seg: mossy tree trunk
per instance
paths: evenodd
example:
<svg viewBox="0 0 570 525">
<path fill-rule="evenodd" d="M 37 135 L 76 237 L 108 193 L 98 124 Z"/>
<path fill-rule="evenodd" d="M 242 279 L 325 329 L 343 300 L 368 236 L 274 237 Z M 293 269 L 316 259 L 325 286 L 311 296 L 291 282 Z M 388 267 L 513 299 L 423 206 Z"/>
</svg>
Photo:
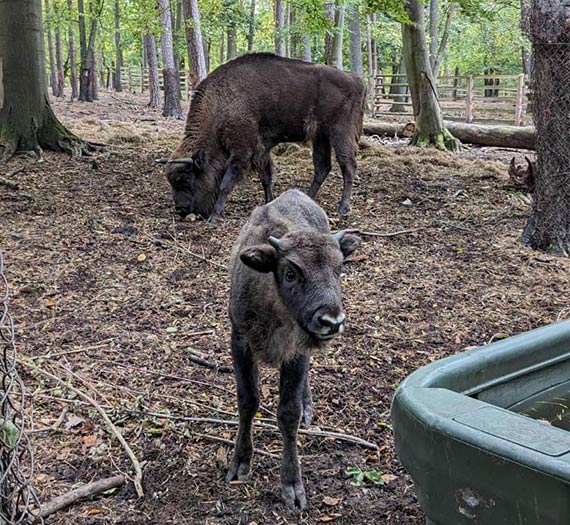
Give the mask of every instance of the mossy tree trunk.
<svg viewBox="0 0 570 525">
<path fill-rule="evenodd" d="M 432 145 L 439 149 L 456 151 L 460 146 L 460 142 L 451 135 L 444 125 L 437 93 L 436 83 L 431 70 L 428 47 L 426 41 L 424 17 L 424 4 L 419 0 L 405 0 L 405 7 L 411 23 L 402 24 L 403 54 L 412 101 L 416 127 L 416 132 L 412 138 L 411 145 L 426 146 Z"/>
<path fill-rule="evenodd" d="M 33 151 L 40 155 L 42 148 L 57 151 L 65 151 L 77 156 L 90 147 L 66 129 L 55 116 L 50 106 L 47 92 L 44 47 L 43 41 L 41 0 L 0 0 L 0 89 L 0 162 L 8 161 L 17 151 Z"/>
<path fill-rule="evenodd" d="M 522 240 L 529 247 L 563 256 L 570 257 L 570 141 L 567 130 L 570 123 L 570 101 L 568 97 L 568 83 L 570 79 L 570 14 L 563 0 L 531 0 L 527 21 L 527 33 L 533 45 L 533 87 L 534 99 L 533 114 L 536 130 L 537 170 L 532 212 L 523 233 Z"/>
</svg>

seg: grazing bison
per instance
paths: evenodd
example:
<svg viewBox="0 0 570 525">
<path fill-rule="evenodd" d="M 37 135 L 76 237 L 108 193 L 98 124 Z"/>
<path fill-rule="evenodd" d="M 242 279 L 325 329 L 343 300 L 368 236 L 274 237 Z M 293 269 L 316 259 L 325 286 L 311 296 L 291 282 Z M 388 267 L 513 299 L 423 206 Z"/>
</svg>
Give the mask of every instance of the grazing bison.
<svg viewBox="0 0 570 525">
<path fill-rule="evenodd" d="M 222 212 L 228 194 L 252 169 L 258 173 L 268 202 L 274 198 L 273 194 L 271 148 L 280 143 L 312 141 L 315 175 L 308 193 L 313 198 L 331 169 L 331 147 L 334 148 L 343 175 L 344 187 L 338 211 L 340 215 L 348 213 L 356 164 L 355 153 L 361 132 L 366 89 L 362 81 L 358 77 L 328 66 L 280 57 L 270 54 L 250 54 L 225 63 L 214 71 L 198 85 L 192 99 L 187 119 L 184 138 L 169 160 L 166 173 L 172 187 L 176 211 L 182 218 L 192 212 L 214 222 Z"/>
<path fill-rule="evenodd" d="M 231 260 L 231 285 L 229 311 L 232 325 L 231 347 L 236 379 L 240 422 L 232 463 L 226 477 L 227 481 L 247 479 L 252 456 L 252 421 L 259 407 L 258 366 L 260 362 L 280 368 L 280 399 L 277 417 L 284 444 L 281 471 L 282 498 L 288 506 L 306 507 L 306 499 L 297 452 L 296 436 L 300 420 L 309 425 L 313 415 L 308 373 L 311 353 L 344 331 L 345 322 L 341 294 L 341 270 L 344 259 L 357 248 L 360 240 L 353 232 L 343 231 L 331 234 L 326 214 L 315 202 L 298 190 L 289 190 L 269 204 L 256 208 L 242 229 L 234 247 Z"/>
</svg>

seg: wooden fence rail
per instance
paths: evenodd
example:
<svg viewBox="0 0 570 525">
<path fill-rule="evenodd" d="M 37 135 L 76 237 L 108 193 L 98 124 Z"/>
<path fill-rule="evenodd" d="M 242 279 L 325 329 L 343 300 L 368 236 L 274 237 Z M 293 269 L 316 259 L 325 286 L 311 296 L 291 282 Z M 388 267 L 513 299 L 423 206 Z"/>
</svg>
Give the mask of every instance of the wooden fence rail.
<svg viewBox="0 0 570 525">
<path fill-rule="evenodd" d="M 126 66 L 121 68 L 121 83 L 122 89 L 131 92 L 143 93 L 149 90 L 149 70 L 140 66 Z M 187 100 L 190 96 L 192 87 L 188 74 L 188 71 L 184 70 L 180 70 L 180 83 L 181 91 Z M 159 88 L 163 90 L 164 86 L 162 70 L 159 70 Z"/>
<path fill-rule="evenodd" d="M 529 111 L 529 105 L 526 99 L 530 93 L 526 76 L 521 75 L 484 75 L 462 76 L 445 76 L 438 79 L 437 90 L 444 118 L 457 121 L 478 122 L 513 123 L 517 126 L 525 125 L 525 117 Z M 378 74 L 370 80 L 370 105 L 374 116 L 413 117 L 412 105 L 406 74 Z"/>
</svg>

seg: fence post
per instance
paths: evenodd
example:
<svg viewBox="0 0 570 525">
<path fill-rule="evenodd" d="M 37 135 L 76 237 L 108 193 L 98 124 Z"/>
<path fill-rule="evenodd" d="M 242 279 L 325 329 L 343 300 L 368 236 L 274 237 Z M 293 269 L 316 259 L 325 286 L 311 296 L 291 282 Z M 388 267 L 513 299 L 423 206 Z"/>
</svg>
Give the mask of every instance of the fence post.
<svg viewBox="0 0 570 525">
<path fill-rule="evenodd" d="M 474 104 L 474 86 L 473 77 L 469 76 L 467 79 L 467 84 L 466 107 L 466 122 L 470 124 L 473 120 Z"/>
<path fill-rule="evenodd" d="M 515 113 L 515 126 L 521 126 L 524 124 L 523 117 L 524 102 L 525 90 L 525 73 L 518 75 L 517 86 L 517 91 Z"/>
</svg>

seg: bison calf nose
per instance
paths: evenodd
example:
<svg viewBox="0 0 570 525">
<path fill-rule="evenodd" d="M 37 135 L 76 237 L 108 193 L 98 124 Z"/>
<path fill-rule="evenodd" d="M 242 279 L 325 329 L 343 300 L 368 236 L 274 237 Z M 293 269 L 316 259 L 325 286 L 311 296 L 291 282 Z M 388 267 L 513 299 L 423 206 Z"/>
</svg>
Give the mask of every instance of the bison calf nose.
<svg viewBox="0 0 570 525">
<path fill-rule="evenodd" d="M 329 339 L 343 332 L 346 318 L 345 314 L 342 312 L 336 315 L 334 315 L 321 309 L 313 315 L 312 326 L 312 331 L 319 339 Z"/>
</svg>

